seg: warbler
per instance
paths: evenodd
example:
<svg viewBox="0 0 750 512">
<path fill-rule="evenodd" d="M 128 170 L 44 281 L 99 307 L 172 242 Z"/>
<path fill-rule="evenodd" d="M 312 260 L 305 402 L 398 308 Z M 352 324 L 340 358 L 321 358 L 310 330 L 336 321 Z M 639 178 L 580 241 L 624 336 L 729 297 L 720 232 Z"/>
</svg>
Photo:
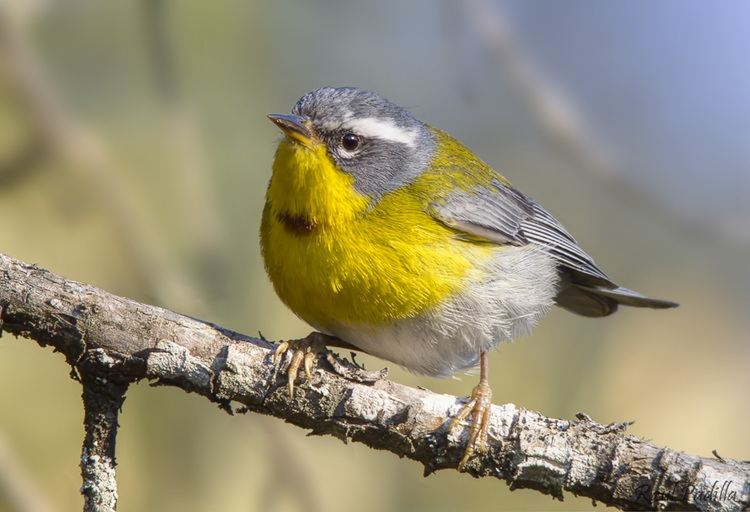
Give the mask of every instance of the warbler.
<svg viewBox="0 0 750 512">
<path fill-rule="evenodd" d="M 328 344 L 352 347 L 423 375 L 445 376 L 480 365 L 480 381 L 467 402 L 449 425 L 452 430 L 471 415 L 468 443 L 458 469 L 463 469 L 475 452 L 486 448 L 491 391 L 488 382 L 488 353 L 500 343 L 527 334 L 553 304 L 589 318 L 612 315 L 620 305 L 653 308 L 675 308 L 674 302 L 650 298 L 615 284 L 553 216 L 449 134 L 416 119 L 408 111 L 374 93 L 351 87 L 324 87 L 301 96 L 290 113 L 267 116 L 285 133 L 276 151 L 260 229 L 261 246 L 266 270 L 280 299 L 298 316 L 326 336 Z M 309 377 L 316 346 L 308 340 L 282 344 L 276 352 L 294 351 L 288 374 L 290 394 L 301 363 Z"/>
</svg>

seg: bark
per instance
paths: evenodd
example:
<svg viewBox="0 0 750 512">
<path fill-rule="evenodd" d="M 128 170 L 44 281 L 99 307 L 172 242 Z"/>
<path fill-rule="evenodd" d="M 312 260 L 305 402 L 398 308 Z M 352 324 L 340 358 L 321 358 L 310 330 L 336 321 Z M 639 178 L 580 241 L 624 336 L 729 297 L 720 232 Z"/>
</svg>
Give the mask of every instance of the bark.
<svg viewBox="0 0 750 512">
<path fill-rule="evenodd" d="M 42 269 L 0 254 L 0 329 L 61 351 L 83 381 L 87 431 L 83 456 L 84 494 L 95 488 L 86 502 L 89 510 L 112 510 L 116 496 L 114 476 L 114 444 L 118 411 L 127 384 L 147 378 L 199 394 L 222 406 L 227 412 L 250 411 L 272 415 L 318 434 L 333 435 L 345 441 L 352 440 L 423 463 L 426 475 L 436 470 L 456 468 L 462 454 L 467 431 L 446 435 L 447 419 L 461 408 L 462 399 L 404 386 L 386 379 L 384 374 L 370 375 L 332 354 L 319 358 L 312 381 L 299 384 L 290 400 L 285 377 L 271 363 L 274 346 L 269 342 L 233 332 L 219 326 L 113 295 L 91 286 L 67 280 Z M 750 463 L 720 458 L 703 458 L 656 445 L 626 433 L 627 424 L 600 425 L 582 413 L 574 420 L 553 419 L 509 403 L 492 407 L 488 451 L 472 460 L 466 471 L 474 477 L 495 477 L 507 481 L 512 488 L 532 488 L 562 500 L 564 490 L 626 510 L 642 509 L 739 511 L 750 507 Z M 86 463 L 95 454 L 98 465 L 89 476 Z M 94 497 L 106 499 L 99 505 Z"/>
<path fill-rule="evenodd" d="M 84 496 L 84 512 L 108 512 L 116 510 L 118 496 L 115 475 L 115 446 L 118 423 L 118 414 L 123 402 L 127 384 L 110 381 L 106 376 L 98 374 L 97 367 L 80 373 L 83 390 L 84 419 L 85 435 L 81 458 L 81 468 L 83 483 L 80 491 Z M 97 361 L 105 360 L 108 356 L 102 352 L 96 352 L 92 355 Z"/>
</svg>

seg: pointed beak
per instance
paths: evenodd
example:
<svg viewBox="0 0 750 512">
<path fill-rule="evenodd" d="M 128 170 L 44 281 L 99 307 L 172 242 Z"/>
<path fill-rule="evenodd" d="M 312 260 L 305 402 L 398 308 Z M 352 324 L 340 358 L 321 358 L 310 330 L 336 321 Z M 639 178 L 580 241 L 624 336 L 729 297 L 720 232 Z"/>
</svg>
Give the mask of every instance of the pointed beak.
<svg viewBox="0 0 750 512">
<path fill-rule="evenodd" d="M 292 140 L 300 143 L 306 146 L 310 146 L 315 137 L 312 127 L 312 123 L 307 117 L 290 114 L 268 114 L 268 118 L 275 124 Z"/>
</svg>

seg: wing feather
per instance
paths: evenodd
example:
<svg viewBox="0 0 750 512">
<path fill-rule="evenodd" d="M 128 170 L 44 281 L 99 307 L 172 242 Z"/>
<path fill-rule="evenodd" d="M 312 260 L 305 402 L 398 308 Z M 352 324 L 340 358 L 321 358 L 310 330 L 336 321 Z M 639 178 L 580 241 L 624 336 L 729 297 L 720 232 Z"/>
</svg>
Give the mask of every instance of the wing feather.
<svg viewBox="0 0 750 512">
<path fill-rule="evenodd" d="M 472 238 L 505 245 L 521 245 L 532 244 L 542 247 L 564 268 L 574 273 L 586 283 L 615 288 L 616 286 L 596 265 L 593 260 L 577 243 L 567 230 L 550 214 L 532 199 L 526 196 L 516 189 L 497 180 L 493 180 L 489 187 L 478 187 L 470 191 L 462 191 L 456 192 L 443 201 L 432 203 L 430 213 L 439 221 L 457 231 Z"/>
<path fill-rule="evenodd" d="M 597 317 L 609 315 L 616 311 L 619 304 L 638 307 L 659 308 L 676 307 L 676 302 L 648 298 L 636 292 L 618 286 L 596 265 L 592 257 L 583 250 L 569 232 L 548 212 L 537 203 L 510 185 L 507 181 L 478 159 L 469 158 L 467 164 L 460 166 L 441 164 L 431 171 L 440 175 L 441 181 L 455 176 L 456 187 L 446 196 L 439 196 L 428 206 L 428 211 L 434 218 L 454 231 L 456 238 L 472 243 L 486 243 L 517 246 L 532 245 L 540 247 L 557 262 L 560 276 L 556 301 L 559 306 L 581 315 Z M 467 175 L 485 181 L 486 185 L 476 187 L 469 190 L 461 189 L 458 183 L 464 183 Z M 456 142 L 444 134 L 450 144 Z M 423 190 L 423 193 L 431 194 L 433 189 Z"/>
</svg>

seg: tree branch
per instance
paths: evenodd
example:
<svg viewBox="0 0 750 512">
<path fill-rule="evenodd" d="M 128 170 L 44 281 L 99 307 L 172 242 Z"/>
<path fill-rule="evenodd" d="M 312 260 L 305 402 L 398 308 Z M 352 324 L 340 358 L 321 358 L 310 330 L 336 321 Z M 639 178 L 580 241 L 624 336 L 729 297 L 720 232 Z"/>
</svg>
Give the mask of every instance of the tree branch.
<svg viewBox="0 0 750 512">
<path fill-rule="evenodd" d="M 118 415 L 124 399 L 128 384 L 117 382 L 120 376 L 114 375 L 116 381 L 110 381 L 108 377 L 103 375 L 98 363 L 100 362 L 106 367 L 110 362 L 105 352 L 94 350 L 87 358 L 93 356 L 93 364 L 86 364 L 91 368 L 80 374 L 83 387 L 84 420 L 85 434 L 81 458 L 81 471 L 83 482 L 81 491 L 84 496 L 84 512 L 108 512 L 116 510 L 118 496 L 115 475 L 115 448 L 118 423 Z"/>
<path fill-rule="evenodd" d="M 447 419 L 462 406 L 458 398 L 407 387 L 382 378 L 373 381 L 359 374 L 354 366 L 332 355 L 319 359 L 313 380 L 297 387 L 293 400 L 288 397 L 285 380 L 270 363 L 274 346 L 265 341 L 238 334 L 215 325 L 107 293 L 99 289 L 65 279 L 37 267 L 0 255 L 0 329 L 61 351 L 72 366 L 80 373 L 87 405 L 86 418 L 101 431 L 87 429 L 87 434 L 107 441 L 95 453 L 106 457 L 105 470 L 113 469 L 115 425 L 122 395 L 106 393 L 107 385 L 123 392 L 128 383 L 145 378 L 200 394 L 232 413 L 232 402 L 242 404 L 241 409 L 275 416 L 318 434 L 333 435 L 345 441 L 349 439 L 424 463 L 426 475 L 439 469 L 455 468 L 462 454 L 466 433 L 446 435 Z M 476 477 L 492 476 L 507 481 L 512 488 L 533 488 L 562 500 L 564 490 L 624 509 L 743 510 L 750 506 L 750 463 L 699 457 L 656 446 L 624 432 L 626 424 L 601 425 L 582 414 L 572 421 L 555 419 L 509 404 L 492 407 L 489 450 L 472 461 L 466 471 Z"/>
</svg>

